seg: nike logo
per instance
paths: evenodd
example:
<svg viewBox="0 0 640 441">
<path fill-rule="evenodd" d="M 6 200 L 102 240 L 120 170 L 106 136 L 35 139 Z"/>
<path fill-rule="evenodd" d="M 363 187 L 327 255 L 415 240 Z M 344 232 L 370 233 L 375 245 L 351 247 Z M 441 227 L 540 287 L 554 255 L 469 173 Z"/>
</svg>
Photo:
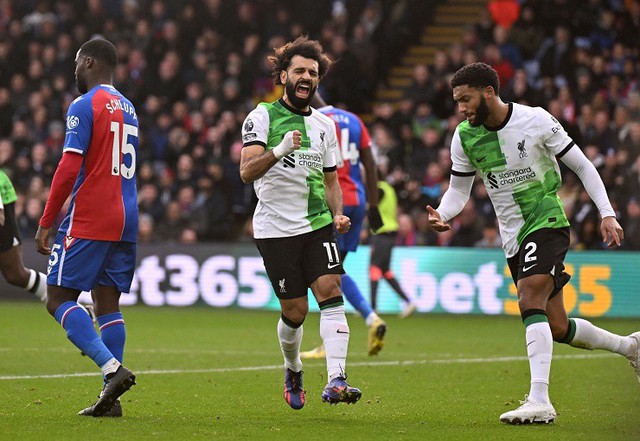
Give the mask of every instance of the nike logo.
<svg viewBox="0 0 640 441">
<path fill-rule="evenodd" d="M 483 162 L 487 157 L 487 155 L 486 155 L 482 157 L 478 157 L 477 160 L 478 163 Z"/>
<path fill-rule="evenodd" d="M 534 340 L 530 342 L 527 344 L 527 347 L 532 344 L 536 342 L 536 340 Z"/>
<path fill-rule="evenodd" d="M 339 328 L 336 332 L 340 334 L 349 334 L 349 332 L 341 331 Z"/>
<path fill-rule="evenodd" d="M 526 267 L 523 267 L 523 272 L 526 272 L 537 265 L 537 263 L 530 266 Z"/>
<path fill-rule="evenodd" d="M 327 267 L 328 269 L 332 269 L 337 267 L 341 264 L 339 263 L 335 263 L 337 264 L 328 264 Z"/>
</svg>

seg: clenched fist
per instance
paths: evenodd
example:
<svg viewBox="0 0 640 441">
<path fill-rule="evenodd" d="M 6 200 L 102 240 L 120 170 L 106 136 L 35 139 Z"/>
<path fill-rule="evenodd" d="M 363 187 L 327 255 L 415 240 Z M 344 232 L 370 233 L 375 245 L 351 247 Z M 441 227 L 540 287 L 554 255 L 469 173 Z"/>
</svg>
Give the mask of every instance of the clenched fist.
<svg viewBox="0 0 640 441">
<path fill-rule="evenodd" d="M 297 130 L 293 130 L 295 131 L 290 131 L 285 134 L 281 143 L 272 150 L 276 158 L 279 159 L 290 154 L 295 150 L 299 149 L 301 145 L 302 137 L 302 133 Z"/>
<path fill-rule="evenodd" d="M 344 215 L 336 215 L 333 219 L 333 223 L 335 228 L 338 233 L 343 234 L 349 231 L 351 224 L 350 218 Z"/>
</svg>

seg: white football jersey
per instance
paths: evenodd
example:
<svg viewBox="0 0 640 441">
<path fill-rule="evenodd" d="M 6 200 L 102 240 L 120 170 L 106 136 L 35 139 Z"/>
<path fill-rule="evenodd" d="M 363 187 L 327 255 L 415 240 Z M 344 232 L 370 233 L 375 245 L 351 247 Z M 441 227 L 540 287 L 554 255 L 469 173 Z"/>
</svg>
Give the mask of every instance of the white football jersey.
<svg viewBox="0 0 640 441">
<path fill-rule="evenodd" d="M 478 171 L 484 182 L 498 218 L 504 251 L 507 257 L 512 257 L 517 253 L 524 238 L 532 232 L 544 228 L 560 228 L 570 226 L 557 192 L 561 185 L 561 176 L 556 157 L 560 157 L 575 144 L 558 121 L 544 109 L 509 103 L 509 111 L 504 123 L 499 127 L 491 130 L 482 125 L 475 127 L 464 121 L 458 125 L 454 134 L 451 147 L 452 165 L 452 174 L 462 176 L 474 175 Z"/>
<path fill-rule="evenodd" d="M 325 199 L 324 172 L 336 170 L 337 133 L 333 120 L 312 108 L 306 113 L 294 110 L 281 99 L 272 103 L 260 103 L 245 119 L 242 130 L 243 146 L 258 144 L 269 150 L 281 143 L 285 133 L 295 130 L 302 132 L 302 144 L 300 149 L 282 158 L 259 179 L 254 182 L 254 189 L 258 198 L 258 203 L 253 217 L 254 238 L 259 239 L 296 236 L 316 230 L 332 223 L 333 218 Z"/>
</svg>

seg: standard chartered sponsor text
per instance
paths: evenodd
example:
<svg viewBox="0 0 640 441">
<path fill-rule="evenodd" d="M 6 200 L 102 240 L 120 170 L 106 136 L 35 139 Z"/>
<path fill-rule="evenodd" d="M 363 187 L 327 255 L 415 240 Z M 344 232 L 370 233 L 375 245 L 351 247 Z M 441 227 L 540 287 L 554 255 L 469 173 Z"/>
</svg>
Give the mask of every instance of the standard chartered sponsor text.
<svg viewBox="0 0 640 441">
<path fill-rule="evenodd" d="M 300 153 L 296 156 L 298 156 L 298 165 L 305 166 L 318 169 L 322 168 L 322 157 L 318 154 L 314 154 Z"/>
<path fill-rule="evenodd" d="M 518 169 L 506 171 L 498 174 L 498 177 L 500 185 L 505 185 L 517 183 L 526 181 L 532 179 L 536 177 L 536 173 L 530 167 Z"/>
</svg>

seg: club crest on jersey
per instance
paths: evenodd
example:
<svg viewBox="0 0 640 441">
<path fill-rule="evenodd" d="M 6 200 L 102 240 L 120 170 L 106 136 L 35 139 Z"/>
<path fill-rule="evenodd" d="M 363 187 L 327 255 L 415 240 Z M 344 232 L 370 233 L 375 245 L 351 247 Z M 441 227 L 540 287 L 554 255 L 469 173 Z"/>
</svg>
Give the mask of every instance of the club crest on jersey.
<svg viewBox="0 0 640 441">
<path fill-rule="evenodd" d="M 325 132 L 323 131 L 321 132 L 320 133 L 320 138 L 321 142 L 320 144 L 320 148 L 324 148 L 325 146 Z"/>
<path fill-rule="evenodd" d="M 285 278 L 278 280 L 279 283 L 280 293 L 286 293 L 285 282 Z"/>
<path fill-rule="evenodd" d="M 76 238 L 69 236 L 65 236 L 64 241 L 64 249 L 67 250 L 75 243 L 76 239 Z"/>
<path fill-rule="evenodd" d="M 525 139 L 522 140 L 522 141 L 517 144 L 517 147 L 520 152 L 519 157 L 520 158 L 522 159 L 528 157 L 528 155 L 525 146 Z"/>
</svg>

